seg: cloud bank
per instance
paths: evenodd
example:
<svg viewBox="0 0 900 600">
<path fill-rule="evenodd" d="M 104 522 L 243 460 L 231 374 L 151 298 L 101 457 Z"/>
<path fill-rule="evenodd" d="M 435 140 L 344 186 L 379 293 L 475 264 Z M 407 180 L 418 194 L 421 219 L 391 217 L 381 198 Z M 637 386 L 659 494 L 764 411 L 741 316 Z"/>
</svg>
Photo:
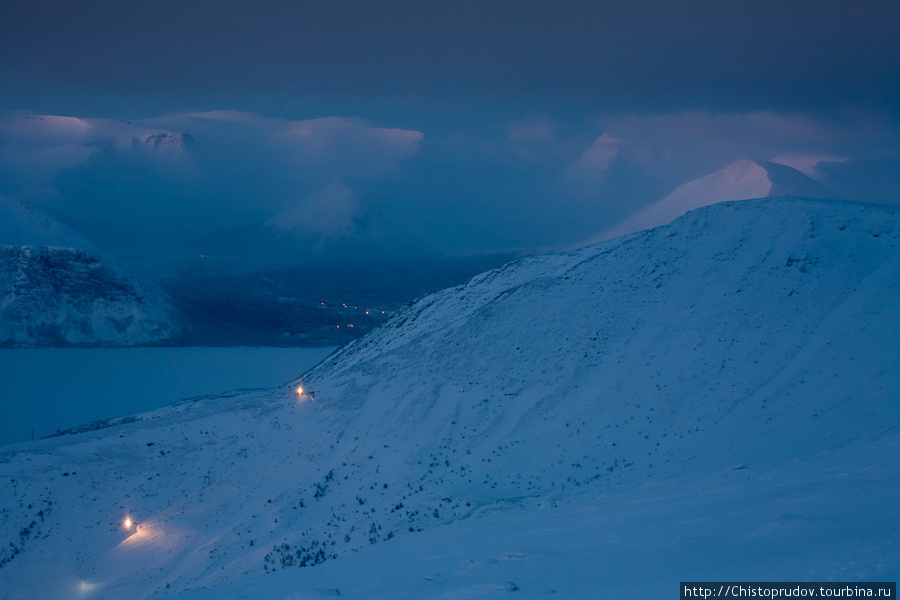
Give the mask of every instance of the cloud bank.
<svg viewBox="0 0 900 600">
<path fill-rule="evenodd" d="M 238 111 L 190 112 L 132 121 L 13 113 L 0 114 L 0 193 L 32 202 L 104 245 L 122 252 L 195 252 L 207 245 L 240 253 L 271 252 L 270 239 L 286 241 L 291 260 L 302 260 L 341 248 L 346 252 L 459 254 L 515 250 L 530 252 L 567 246 L 607 228 L 670 193 L 675 188 L 739 160 L 778 161 L 808 173 L 829 171 L 842 196 L 867 201 L 896 201 L 899 194 L 897 132 L 889 122 L 867 115 L 831 120 L 805 113 L 772 112 L 718 113 L 697 110 L 658 114 L 612 113 L 572 124 L 549 116 L 422 131 L 374 124 L 364 119 L 341 117 L 289 120 Z"/>
<path fill-rule="evenodd" d="M 0 117 L 0 180 L 5 194 L 27 200 L 102 237 L 111 230 L 129 230 L 131 235 L 149 240 L 175 232 L 192 231 L 199 235 L 239 227 L 280 214 L 305 215 L 303 230 L 318 237 L 348 236 L 359 204 L 346 200 L 356 196 L 352 189 L 391 174 L 402 161 L 416 154 L 423 135 L 416 131 L 375 127 L 362 120 L 336 117 L 299 121 L 265 118 L 251 113 L 216 111 L 129 121 L 9 113 Z"/>
</svg>

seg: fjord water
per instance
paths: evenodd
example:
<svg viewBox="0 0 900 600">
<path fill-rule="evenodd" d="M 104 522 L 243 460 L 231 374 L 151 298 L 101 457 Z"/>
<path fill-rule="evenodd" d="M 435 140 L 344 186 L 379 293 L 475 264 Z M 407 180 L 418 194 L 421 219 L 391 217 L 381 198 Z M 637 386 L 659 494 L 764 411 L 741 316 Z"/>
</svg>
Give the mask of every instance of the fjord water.
<svg viewBox="0 0 900 600">
<path fill-rule="evenodd" d="M 0 349 L 0 446 L 35 439 L 92 421 L 153 409 L 189 397 L 219 393 L 239 388 L 261 388 L 277 386 L 303 373 L 332 352 L 333 347 L 293 348 L 246 347 L 222 348 L 195 347 L 164 347 L 160 348 L 76 348 Z"/>
</svg>

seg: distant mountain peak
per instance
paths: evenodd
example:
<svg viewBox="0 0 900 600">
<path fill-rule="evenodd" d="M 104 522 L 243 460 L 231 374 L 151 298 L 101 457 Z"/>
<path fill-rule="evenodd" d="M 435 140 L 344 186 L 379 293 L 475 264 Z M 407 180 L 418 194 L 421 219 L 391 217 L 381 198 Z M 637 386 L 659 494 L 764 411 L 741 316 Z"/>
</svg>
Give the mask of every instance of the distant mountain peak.
<svg viewBox="0 0 900 600">
<path fill-rule="evenodd" d="M 150 133 L 139 136 L 134 140 L 146 147 L 180 149 L 193 142 L 193 138 L 189 134 L 164 131 L 160 132 Z"/>
<path fill-rule="evenodd" d="M 630 217 L 580 244 L 589 245 L 631 233 L 667 224 L 688 211 L 719 202 L 742 200 L 775 196 L 791 196 L 828 199 L 833 197 L 826 189 L 802 173 L 786 165 L 746 159 L 740 159 L 710 174 L 681 185 L 660 200 L 642 209 Z"/>
</svg>

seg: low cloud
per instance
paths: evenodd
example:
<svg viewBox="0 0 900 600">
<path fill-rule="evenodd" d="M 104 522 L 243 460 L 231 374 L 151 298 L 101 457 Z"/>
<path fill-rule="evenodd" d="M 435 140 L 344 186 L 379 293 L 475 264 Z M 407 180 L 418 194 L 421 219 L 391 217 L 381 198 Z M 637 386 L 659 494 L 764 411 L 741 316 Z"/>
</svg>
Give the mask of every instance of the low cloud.
<svg viewBox="0 0 900 600">
<path fill-rule="evenodd" d="M 837 120 L 829 120 L 806 113 L 781 113 L 769 111 L 758 111 L 742 113 L 714 113 L 696 110 L 652 115 L 618 114 L 599 119 L 599 125 L 606 133 L 625 140 L 633 149 L 640 149 L 647 157 L 652 156 L 662 175 L 670 173 L 692 178 L 722 167 L 741 158 L 764 160 L 789 152 L 806 153 L 820 152 L 838 153 L 842 150 L 865 154 L 867 148 L 877 153 L 884 151 L 886 146 L 896 139 L 896 131 L 886 122 L 865 114 L 850 115 Z"/>
<path fill-rule="evenodd" d="M 52 187 L 53 180 L 59 172 L 82 165 L 100 149 L 86 143 L 90 124 L 82 119 L 33 115 L 0 115 L 0 174 L 9 194 L 31 193 L 37 189 L 47 190 Z"/>
<path fill-rule="evenodd" d="M 173 115 L 145 120 L 84 119 L 11 113 L 0 117 L 0 191 L 27 200 L 102 238 L 105 230 L 128 228 L 151 244 L 156 237 L 167 243 L 166 232 L 189 229 L 199 234 L 234 229 L 281 214 L 279 223 L 292 222 L 292 228 L 314 238 L 348 236 L 361 201 L 350 189 L 357 185 L 365 186 L 392 173 L 405 160 L 415 155 L 424 136 L 419 131 L 376 127 L 361 119 L 334 117 L 297 121 L 266 118 L 252 113 L 219 111 Z"/>
<path fill-rule="evenodd" d="M 355 231 L 355 220 L 361 208 L 359 197 L 346 186 L 340 183 L 335 183 L 309 197 L 300 199 L 295 205 L 267 220 L 266 225 L 279 234 L 291 234 L 311 240 L 315 247 L 321 247 L 325 241 L 350 237 Z"/>
<path fill-rule="evenodd" d="M 898 158 L 896 129 L 878 118 L 860 114 L 831 120 L 805 113 L 688 111 L 659 114 L 609 114 L 572 123 L 547 116 L 504 122 L 434 126 L 435 131 L 377 126 L 363 119 L 338 117 L 288 121 L 235 110 L 175 114 L 144 120 L 85 119 L 8 113 L 0 116 L 0 193 L 28 200 L 66 221 L 102 245 L 106 242 L 125 248 L 141 242 L 147 248 L 179 247 L 187 238 L 219 235 L 230 242 L 249 228 L 296 240 L 296 246 L 315 252 L 339 243 L 394 252 L 413 247 L 448 254 L 514 249 L 537 251 L 568 245 L 609 227 L 689 181 L 702 177 L 740 159 L 786 161 L 839 183 L 848 198 L 861 189 L 870 197 L 889 196 L 895 185 Z M 814 157 L 840 157 L 845 163 L 823 163 Z M 877 186 L 860 186 L 854 177 L 877 182 Z"/>
<path fill-rule="evenodd" d="M 347 177 L 369 177 L 382 175 L 394 168 L 398 161 L 415 154 L 423 137 L 422 132 L 399 129 L 370 127 L 363 120 L 332 117 L 318 119 L 288 122 L 275 141 L 285 153 L 285 162 L 293 162 L 300 167 L 319 169 L 332 176 Z"/>
</svg>

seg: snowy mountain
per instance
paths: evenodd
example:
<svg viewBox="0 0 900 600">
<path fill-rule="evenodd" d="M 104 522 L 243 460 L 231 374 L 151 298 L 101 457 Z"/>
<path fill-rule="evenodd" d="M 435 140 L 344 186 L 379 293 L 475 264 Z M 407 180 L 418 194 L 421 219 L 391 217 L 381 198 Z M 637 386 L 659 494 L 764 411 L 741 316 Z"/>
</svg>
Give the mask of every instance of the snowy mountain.
<svg viewBox="0 0 900 600">
<path fill-rule="evenodd" d="M 188 134 L 163 131 L 161 132 L 145 133 L 132 138 L 132 145 L 156 148 L 162 148 L 179 151 L 184 151 L 193 141 L 193 137 Z"/>
<path fill-rule="evenodd" d="M 174 314 L 161 293 L 98 255 L 71 248 L 20 246 L 0 246 L 0 293 L 3 299 L 0 311 L 0 347 L 65 346 L 114 346 L 144 344 L 163 341 L 177 331 Z"/>
<path fill-rule="evenodd" d="M 174 311 L 160 290 L 144 282 L 100 252 L 89 242 L 57 220 L 20 202 L 3 199 L 0 203 L 0 334 L 0 347 L 127 345 L 144 344 L 164 341 L 178 330 Z"/>
<path fill-rule="evenodd" d="M 835 196 L 799 170 L 786 165 L 773 162 L 762 162 L 740 159 L 713 173 L 681 185 L 660 200 L 648 206 L 616 225 L 585 241 L 582 245 L 590 245 L 646 229 L 666 224 L 691 210 L 719 202 L 778 196 L 793 196 L 828 199 Z"/>
<path fill-rule="evenodd" d="M 2 148 L 5 158 L 23 161 L 34 158 L 43 158 L 70 166 L 95 153 L 99 150 L 117 148 L 121 150 L 140 147 L 174 150 L 184 150 L 194 141 L 191 135 L 164 128 L 118 119 L 96 118 L 81 118 L 66 116 L 19 113 L 0 113 L 0 131 L 4 136 Z M 26 152 L 18 157 L 6 156 L 6 151 Z"/>
<path fill-rule="evenodd" d="M 689 580 L 896 580 L 898 569 L 900 446 L 900 216 L 896 207 L 782 198 L 705 206 L 659 228 L 571 252 L 520 260 L 409 304 L 373 332 L 341 349 L 301 378 L 279 389 L 192 399 L 156 411 L 83 427 L 81 433 L 5 448 L 0 460 L 0 598 L 221 598 L 225 597 L 494 598 L 516 590 L 518 597 L 664 597 Z"/>
</svg>

